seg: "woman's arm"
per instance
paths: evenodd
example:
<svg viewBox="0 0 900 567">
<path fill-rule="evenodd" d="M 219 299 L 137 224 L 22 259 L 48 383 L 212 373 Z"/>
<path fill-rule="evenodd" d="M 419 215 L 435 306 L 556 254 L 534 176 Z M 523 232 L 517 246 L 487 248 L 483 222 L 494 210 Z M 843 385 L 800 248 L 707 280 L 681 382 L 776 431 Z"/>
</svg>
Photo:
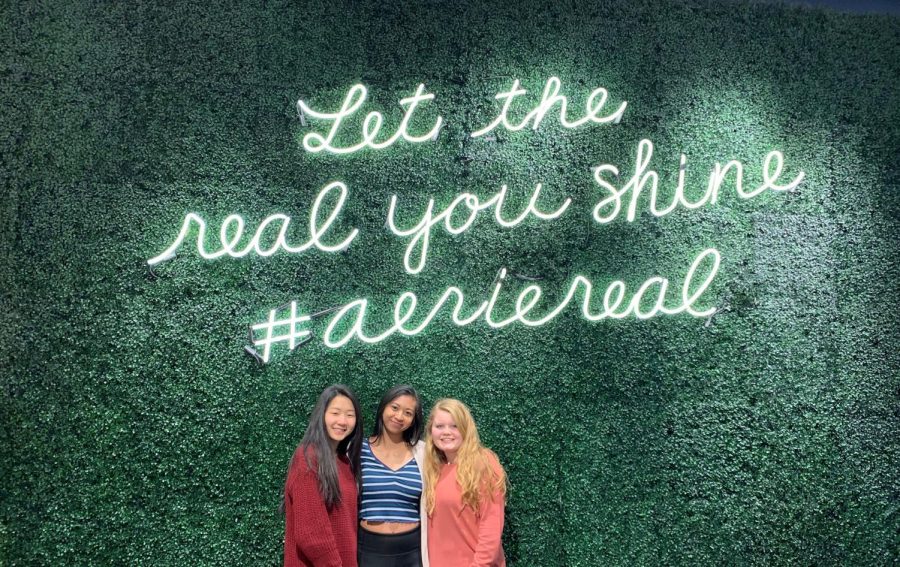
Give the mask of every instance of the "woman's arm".
<svg viewBox="0 0 900 567">
<path fill-rule="evenodd" d="M 502 537 L 505 515 L 505 496 L 501 491 L 495 490 L 491 492 L 483 492 L 480 504 L 480 514 L 478 518 L 478 538 L 471 567 L 491 567 L 499 564 L 502 556 Z M 488 461 L 490 467 L 502 477 L 502 466 L 493 454 L 489 454 Z M 488 482 L 493 482 L 489 475 Z"/>
</svg>

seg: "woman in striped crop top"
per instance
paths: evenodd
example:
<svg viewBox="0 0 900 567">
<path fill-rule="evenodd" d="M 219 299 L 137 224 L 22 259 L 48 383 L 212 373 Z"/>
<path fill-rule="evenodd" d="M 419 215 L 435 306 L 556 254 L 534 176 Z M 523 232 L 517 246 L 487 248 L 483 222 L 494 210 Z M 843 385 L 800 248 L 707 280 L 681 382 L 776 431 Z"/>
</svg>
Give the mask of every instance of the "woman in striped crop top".
<svg viewBox="0 0 900 567">
<path fill-rule="evenodd" d="M 423 412 L 418 394 L 411 386 L 395 386 L 383 396 L 377 410 L 373 435 L 363 441 L 361 460 L 362 484 L 360 501 L 358 543 L 360 567 L 429 567 L 427 552 L 427 529 L 422 504 L 422 461 L 424 454 L 424 444 L 420 439 L 424 425 Z"/>
</svg>

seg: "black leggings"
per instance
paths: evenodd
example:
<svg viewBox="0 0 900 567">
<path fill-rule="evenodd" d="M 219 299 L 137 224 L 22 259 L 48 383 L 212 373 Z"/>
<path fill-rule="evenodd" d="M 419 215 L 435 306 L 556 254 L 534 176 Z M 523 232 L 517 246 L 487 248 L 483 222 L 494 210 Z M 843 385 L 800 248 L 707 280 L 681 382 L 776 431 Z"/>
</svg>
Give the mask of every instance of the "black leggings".
<svg viewBox="0 0 900 567">
<path fill-rule="evenodd" d="M 358 535 L 359 567 L 421 567 L 421 528 L 419 527 L 409 532 L 398 534 L 384 534 L 374 533 L 359 526 Z"/>
</svg>

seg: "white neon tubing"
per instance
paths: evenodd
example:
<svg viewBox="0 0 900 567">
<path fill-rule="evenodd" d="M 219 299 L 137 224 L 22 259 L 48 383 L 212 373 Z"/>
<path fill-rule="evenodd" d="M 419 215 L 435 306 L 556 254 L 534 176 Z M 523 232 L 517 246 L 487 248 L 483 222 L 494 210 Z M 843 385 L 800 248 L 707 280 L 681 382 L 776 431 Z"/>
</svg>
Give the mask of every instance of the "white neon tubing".
<svg viewBox="0 0 900 567">
<path fill-rule="evenodd" d="M 620 189 L 606 179 L 606 173 L 618 178 L 620 171 L 615 165 L 604 164 L 594 168 L 594 181 L 605 191 L 605 195 L 597 202 L 592 213 L 595 221 L 601 224 L 612 222 L 620 215 L 624 198 L 629 199 L 625 220 L 632 222 L 637 218 L 638 202 L 646 188 L 649 192 L 649 210 L 656 218 L 668 215 L 680 206 L 690 210 L 718 202 L 720 190 L 728 174 L 733 170 L 735 192 L 742 199 L 749 199 L 757 196 L 768 189 L 775 191 L 789 191 L 798 186 L 806 175 L 801 170 L 794 180 L 786 184 L 779 184 L 778 180 L 783 170 L 783 154 L 776 149 L 768 153 L 762 164 L 763 183 L 755 189 L 747 190 L 743 189 L 744 166 L 739 160 L 730 160 L 723 165 L 717 161 L 710 173 L 706 191 L 697 201 L 690 202 L 685 194 L 686 155 L 680 154 L 678 181 L 671 202 L 661 209 L 658 202 L 658 175 L 656 171 L 647 169 L 653 153 L 653 143 L 647 139 L 639 141 L 633 175 Z"/>
<path fill-rule="evenodd" d="M 405 325 L 414 313 L 418 301 L 414 292 L 405 292 L 400 295 L 395 303 L 394 312 L 394 324 L 379 335 L 367 336 L 362 327 L 368 300 L 364 299 L 355 300 L 334 314 L 325 331 L 323 343 L 330 348 L 339 348 L 355 338 L 366 344 L 372 344 L 380 342 L 397 332 L 407 336 L 414 336 L 424 331 L 451 296 L 457 298 L 451 314 L 451 321 L 458 326 L 468 325 L 478 319 L 488 306 L 488 301 L 483 302 L 471 313 L 465 317 L 461 316 L 464 300 L 464 293 L 458 288 L 452 285 L 444 292 L 424 319 L 418 326 L 409 329 Z M 347 314 L 355 310 L 356 315 L 350 328 L 338 341 L 332 338 L 335 328 Z"/>
<path fill-rule="evenodd" d="M 339 111 L 335 113 L 318 112 L 307 105 L 302 99 L 297 101 L 297 106 L 300 113 L 321 120 L 334 120 L 326 138 L 317 133 L 307 133 L 303 139 L 303 145 L 306 150 L 314 153 L 325 150 L 331 146 L 331 142 L 335 136 L 344 118 L 356 112 L 363 104 L 367 95 L 367 90 L 361 83 L 350 87 Z M 314 141 L 318 145 L 313 145 Z"/>
<path fill-rule="evenodd" d="M 542 189 L 542 184 L 538 182 L 527 206 L 519 216 L 512 220 L 508 221 L 502 218 L 502 207 L 504 203 L 508 186 L 503 185 L 500 192 L 496 196 L 497 201 L 495 207 L 495 219 L 498 224 L 504 227 L 511 228 L 521 223 L 530 215 L 543 220 L 552 220 L 557 218 L 563 214 L 571 204 L 571 198 L 566 198 L 562 205 L 554 211 L 544 212 L 539 209 L 536 204 Z"/>
<path fill-rule="evenodd" d="M 396 194 L 391 196 L 387 217 L 387 225 L 392 234 L 399 237 L 411 237 L 404 254 L 404 267 L 407 273 L 418 274 L 424 269 L 427 259 L 432 227 L 443 221 L 445 231 L 456 236 L 471 227 L 479 212 L 494 207 L 494 220 L 502 227 L 511 228 L 521 223 L 530 216 L 543 220 L 552 220 L 562 215 L 572 203 L 571 198 L 566 198 L 562 205 L 555 210 L 546 212 L 538 208 L 537 203 L 543 186 L 538 182 L 526 208 L 515 219 L 507 220 L 503 217 L 502 210 L 508 190 L 507 185 L 503 185 L 500 191 L 483 202 L 476 196 L 470 193 L 460 193 L 440 214 L 434 215 L 435 203 L 433 197 L 429 200 L 419 221 L 410 228 L 403 229 L 398 226 L 396 220 L 396 211 L 398 199 Z M 452 218 L 456 208 L 465 205 L 469 212 L 463 223 L 457 226 L 452 225 Z M 414 255 L 417 251 L 419 256 L 414 260 Z"/>
<path fill-rule="evenodd" d="M 800 171 L 793 181 L 785 185 L 780 185 L 776 183 L 782 172 L 784 161 L 783 155 L 780 151 L 774 150 L 767 155 L 764 161 L 763 170 L 764 183 L 760 187 L 757 192 L 763 191 L 767 188 L 777 191 L 790 191 L 797 187 L 803 180 L 805 176 L 804 172 Z M 775 173 L 770 172 L 770 168 L 772 159 L 776 159 L 777 163 Z M 749 198 L 755 196 L 756 192 L 750 192 L 744 198 Z"/>
<path fill-rule="evenodd" d="M 268 321 L 251 326 L 253 332 L 264 330 L 266 335 L 260 339 L 253 339 L 254 346 L 263 346 L 263 352 L 262 359 L 264 364 L 269 361 L 272 344 L 288 341 L 290 350 L 294 350 L 298 344 L 297 339 L 311 335 L 311 330 L 297 330 L 297 324 L 308 322 L 311 318 L 307 315 L 297 316 L 297 301 L 292 301 L 290 306 L 291 312 L 288 318 L 276 320 L 277 313 L 275 309 L 270 311 Z M 275 327 L 287 326 L 289 329 L 287 333 L 279 335 L 274 334 Z"/>
<path fill-rule="evenodd" d="M 502 285 L 507 273 L 506 267 L 499 272 L 493 287 L 491 294 L 487 303 L 485 314 L 485 322 L 490 326 L 496 328 L 503 326 L 503 322 L 495 322 L 492 317 L 492 313 L 498 299 Z"/>
<path fill-rule="evenodd" d="M 475 138 L 483 135 L 493 130 L 499 125 L 503 124 L 506 129 L 512 129 L 507 120 L 506 115 L 514 98 L 527 92 L 525 89 L 521 89 L 519 80 L 515 79 L 511 88 L 509 91 L 496 94 L 494 98 L 498 100 L 504 100 L 500 113 L 490 124 L 481 129 L 471 133 L 471 137 Z"/>
<path fill-rule="evenodd" d="M 274 214 L 263 219 L 252 238 L 243 249 L 236 249 L 244 233 L 245 221 L 240 215 L 234 214 L 230 215 L 223 220 L 219 232 L 220 250 L 207 251 L 205 243 L 207 226 L 202 217 L 195 213 L 188 213 L 185 217 L 180 231 L 174 242 L 160 254 L 146 261 L 151 266 L 171 258 L 182 245 L 190 231 L 192 225 L 197 225 L 197 252 L 203 259 L 212 260 L 225 256 L 240 258 L 254 252 L 257 256 L 267 257 L 282 249 L 289 253 L 298 253 L 314 248 L 327 252 L 334 252 L 346 249 L 359 233 L 358 229 L 352 229 L 349 235 L 337 244 L 326 244 L 322 240 L 340 214 L 346 200 L 348 191 L 346 185 L 340 182 L 332 182 L 324 187 L 317 196 L 311 208 L 309 220 L 309 239 L 301 245 L 291 246 L 287 241 L 287 231 L 292 218 L 283 214 Z M 282 223 L 275 242 L 265 250 L 260 242 L 268 226 L 277 222 Z M 325 199 L 334 190 L 339 191 L 339 198 L 324 220 L 320 222 L 320 209 Z"/>
<path fill-rule="evenodd" d="M 721 254 L 715 249 L 711 248 L 702 252 L 692 263 L 686 275 L 684 284 L 682 288 L 682 308 L 675 310 L 665 310 L 669 314 L 674 314 L 678 313 L 682 310 L 695 317 L 706 317 L 711 315 L 716 312 L 717 308 L 713 307 L 703 311 L 697 311 L 693 309 L 693 305 L 711 284 L 717 273 L 721 263 Z M 697 269 L 708 257 L 712 257 L 713 264 L 707 276 L 693 293 L 690 293 L 690 285 L 694 277 L 694 273 Z"/>
<path fill-rule="evenodd" d="M 564 95 L 560 95 L 561 82 L 558 77 L 553 76 L 548 79 L 543 90 L 541 102 L 518 124 L 511 124 L 507 116 L 513 99 L 528 92 L 521 88 L 519 80 L 515 79 L 510 90 L 496 94 L 494 98 L 504 101 L 500 112 L 496 118 L 486 126 L 471 133 L 471 137 L 478 137 L 486 134 L 501 125 L 508 131 L 517 131 L 526 128 L 530 122 L 532 130 L 537 130 L 541 122 L 552 109 L 554 105 L 559 104 L 559 120 L 561 125 L 568 129 L 573 129 L 590 122 L 598 124 L 620 121 L 627 106 L 627 101 L 623 101 L 617 110 L 606 116 L 599 116 L 600 112 L 605 105 L 608 97 L 608 91 L 601 87 L 592 91 L 585 104 L 586 113 L 582 118 L 570 121 L 567 115 L 568 100 Z"/>
<path fill-rule="evenodd" d="M 610 196 L 600 200 L 593 210 L 593 217 L 597 223 L 605 224 L 611 222 L 618 217 L 621 207 L 621 197 L 627 190 L 627 186 L 621 190 L 616 189 L 616 187 L 606 181 L 603 177 L 603 173 L 608 172 L 617 178 L 619 175 L 619 170 L 616 166 L 608 164 L 604 164 L 595 168 L 594 173 L 595 182 L 610 193 Z M 601 213 L 602 209 L 611 204 L 613 207 L 611 212 L 605 215 Z"/>
<path fill-rule="evenodd" d="M 399 100 L 400 107 L 405 107 L 405 112 L 397 131 L 391 136 L 380 142 L 375 141 L 383 124 L 383 116 L 380 112 L 372 111 L 365 118 L 362 125 L 362 140 L 357 144 L 346 147 L 335 147 L 332 143 L 345 118 L 355 113 L 362 106 L 367 96 L 367 90 L 361 83 L 350 87 L 339 111 L 335 113 L 320 112 L 311 108 L 302 100 L 298 100 L 297 105 L 299 112 L 312 118 L 334 122 L 326 136 L 313 132 L 307 133 L 303 138 L 302 143 L 305 150 L 312 153 L 325 151 L 336 154 L 347 154 L 356 152 L 368 147 L 374 149 L 383 149 L 392 145 L 401 138 L 411 143 L 418 143 L 435 140 L 443 122 L 442 117 L 438 116 L 434 125 L 427 133 L 419 136 L 412 135 L 407 130 L 410 121 L 419 103 L 435 99 L 434 93 L 424 93 L 424 84 L 419 84 L 414 95 Z"/>
<path fill-rule="evenodd" d="M 325 332 L 323 342 L 328 348 L 340 348 L 355 338 L 366 344 L 378 343 L 397 333 L 414 337 L 425 330 L 451 298 L 455 299 L 449 319 L 457 326 L 465 326 L 482 319 L 490 328 L 500 328 L 519 322 L 528 327 L 537 327 L 549 323 L 571 304 L 580 291 L 581 297 L 581 314 L 586 320 L 594 322 L 606 319 L 622 319 L 633 315 L 637 319 L 648 319 L 661 315 L 675 315 L 683 312 L 695 317 L 706 317 L 716 312 L 715 306 L 701 310 L 694 307 L 715 279 L 721 263 L 721 256 L 717 249 L 710 248 L 700 252 L 691 263 L 681 286 L 681 304 L 669 307 L 666 303 L 670 286 L 670 280 L 659 276 L 650 277 L 636 290 L 630 299 L 626 301 L 627 285 L 619 279 L 607 285 L 599 310 L 592 311 L 593 283 L 582 275 L 575 276 L 569 285 L 566 295 L 559 304 L 539 318 L 530 319 L 525 316 L 539 305 L 544 291 L 536 284 L 529 285 L 520 291 L 515 301 L 513 313 L 504 319 L 497 320 L 493 312 L 507 273 L 505 269 L 501 270 L 487 300 L 482 302 L 466 316 L 461 316 L 466 299 L 462 291 L 454 286 L 448 287 L 419 324 L 412 327 L 408 325 L 416 310 L 418 302 L 416 295 L 409 291 L 401 293 L 395 301 L 393 323 L 379 334 L 367 335 L 363 327 L 368 303 L 368 299 L 359 299 L 351 302 L 333 315 Z M 338 325 L 346 323 L 346 317 L 353 317 L 352 321 L 340 337 L 333 336 Z M 642 310 L 641 305 L 645 297 L 653 297 L 650 290 L 655 290 L 655 300 L 648 309 Z M 706 276 L 698 275 L 698 269 L 708 264 Z"/>
</svg>

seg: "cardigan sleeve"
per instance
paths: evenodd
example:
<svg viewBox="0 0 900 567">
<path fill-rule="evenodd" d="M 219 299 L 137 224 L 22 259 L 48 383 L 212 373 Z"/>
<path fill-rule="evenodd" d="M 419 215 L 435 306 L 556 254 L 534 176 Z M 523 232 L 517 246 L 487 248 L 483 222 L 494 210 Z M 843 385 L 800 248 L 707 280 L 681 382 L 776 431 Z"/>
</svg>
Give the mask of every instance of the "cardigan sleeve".
<svg viewBox="0 0 900 567">
<path fill-rule="evenodd" d="M 505 506 L 504 495 L 498 491 L 489 494 L 485 491 L 481 504 L 481 508 L 477 523 L 477 542 L 471 567 L 490 567 L 501 564 L 501 558 L 503 554 L 502 545 L 502 535 L 505 517 Z M 502 467 L 494 455 L 490 453 L 489 464 L 492 469 L 502 471 Z"/>
<path fill-rule="evenodd" d="M 420 498 L 419 508 L 420 514 L 421 550 L 420 560 L 421 558 L 421 567 L 430 567 L 430 563 L 428 553 L 428 517 L 425 503 L 424 490 Z M 421 476 L 424 482 L 424 461 L 425 445 L 424 441 L 419 440 L 413 448 L 413 454 L 415 459 Z"/>
<path fill-rule="evenodd" d="M 293 529 L 291 534 L 294 544 L 312 563 L 315 567 L 342 567 L 342 563 L 325 504 L 319 492 L 316 475 L 307 468 L 301 456 L 298 469 L 293 475 L 286 489 L 286 505 L 291 507 Z"/>
</svg>

